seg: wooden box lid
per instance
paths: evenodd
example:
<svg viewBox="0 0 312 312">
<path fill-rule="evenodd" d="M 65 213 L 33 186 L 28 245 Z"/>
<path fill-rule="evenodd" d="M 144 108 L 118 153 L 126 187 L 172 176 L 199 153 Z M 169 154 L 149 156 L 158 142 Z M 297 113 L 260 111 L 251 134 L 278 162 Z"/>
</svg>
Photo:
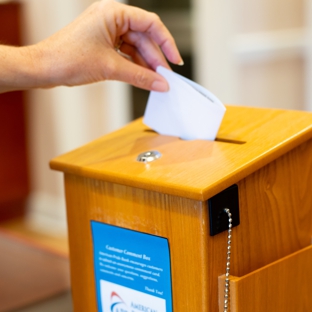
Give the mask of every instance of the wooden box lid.
<svg viewBox="0 0 312 312">
<path fill-rule="evenodd" d="M 206 200 L 304 142 L 312 138 L 312 113 L 307 112 L 232 106 L 227 106 L 227 110 L 221 125 L 216 141 L 205 141 L 201 140 L 185 141 L 176 137 L 160 135 L 152 131 L 142 123 L 142 119 L 137 120 L 119 130 L 104 136 L 80 148 L 51 160 L 50 168 L 72 174 L 168 194 L 199 200 Z M 146 164 L 137 161 L 137 157 L 141 152 L 156 150 L 162 154 L 161 158 Z"/>
</svg>

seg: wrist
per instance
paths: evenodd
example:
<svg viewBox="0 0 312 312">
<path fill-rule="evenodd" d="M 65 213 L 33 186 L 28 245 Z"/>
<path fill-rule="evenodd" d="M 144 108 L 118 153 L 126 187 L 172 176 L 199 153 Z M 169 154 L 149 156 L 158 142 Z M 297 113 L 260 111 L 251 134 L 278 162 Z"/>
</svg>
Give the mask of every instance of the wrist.
<svg viewBox="0 0 312 312">
<path fill-rule="evenodd" d="M 36 45 L 21 47 L 4 46 L 0 46 L 0 93 L 3 92 L 19 90 L 26 90 L 36 88 L 42 88 L 49 87 L 48 79 L 43 64 L 40 51 Z"/>
</svg>

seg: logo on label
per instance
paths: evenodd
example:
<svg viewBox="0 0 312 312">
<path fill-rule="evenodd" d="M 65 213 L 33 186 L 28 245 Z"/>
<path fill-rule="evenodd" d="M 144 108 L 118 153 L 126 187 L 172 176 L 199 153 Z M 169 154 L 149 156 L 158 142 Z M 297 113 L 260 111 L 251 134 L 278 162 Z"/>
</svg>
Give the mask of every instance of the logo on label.
<svg viewBox="0 0 312 312">
<path fill-rule="evenodd" d="M 110 308 L 111 312 L 127 312 L 127 307 L 125 303 L 121 297 L 115 292 L 113 291 L 110 296 L 111 304 Z"/>
<path fill-rule="evenodd" d="M 110 297 L 111 304 L 110 307 L 110 311 L 113 312 L 129 312 L 129 309 L 127 305 L 121 297 L 114 291 L 112 291 Z M 134 312 L 134 310 L 138 311 L 147 312 L 158 312 L 158 310 L 157 309 L 153 309 L 149 307 L 143 305 L 139 303 L 131 302 L 131 308 L 130 310 Z"/>
</svg>

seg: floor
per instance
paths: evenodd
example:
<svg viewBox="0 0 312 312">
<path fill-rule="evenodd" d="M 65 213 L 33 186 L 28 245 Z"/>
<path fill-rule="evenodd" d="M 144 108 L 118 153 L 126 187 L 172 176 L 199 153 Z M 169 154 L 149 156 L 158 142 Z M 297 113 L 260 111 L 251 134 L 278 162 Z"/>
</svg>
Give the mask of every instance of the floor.
<svg viewBox="0 0 312 312">
<path fill-rule="evenodd" d="M 73 310 L 70 292 L 66 292 L 62 294 L 37 303 L 33 305 L 16 310 L 13 311 L 16 312 L 72 312 Z"/>
<path fill-rule="evenodd" d="M 0 312 L 53 312 L 69 312 L 73 311 L 71 299 L 69 271 L 69 254 L 67 237 L 57 237 L 38 232 L 32 228 L 22 219 L 16 219 L 8 222 L 0 223 Z"/>
<path fill-rule="evenodd" d="M 31 226 L 32 225 L 22 218 L 18 218 L 12 220 L 0 223 L 0 230 L 3 230 L 15 236 L 26 240 L 44 248 L 46 248 L 65 256 L 65 257 L 69 257 L 69 252 L 68 241 L 66 236 L 53 236 L 39 231 Z"/>
</svg>

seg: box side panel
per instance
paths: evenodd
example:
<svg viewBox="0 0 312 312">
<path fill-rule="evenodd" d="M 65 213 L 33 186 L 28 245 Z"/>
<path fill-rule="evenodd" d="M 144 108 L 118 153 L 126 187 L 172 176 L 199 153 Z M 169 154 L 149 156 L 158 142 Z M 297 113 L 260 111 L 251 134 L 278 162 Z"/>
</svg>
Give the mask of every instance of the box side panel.
<svg viewBox="0 0 312 312">
<path fill-rule="evenodd" d="M 233 229 L 231 275 L 240 277 L 268 264 L 297 251 L 311 244 L 312 230 L 312 194 L 311 190 L 312 180 L 312 140 L 309 140 L 249 176 L 238 183 L 239 188 L 240 216 L 240 225 Z"/>
</svg>

